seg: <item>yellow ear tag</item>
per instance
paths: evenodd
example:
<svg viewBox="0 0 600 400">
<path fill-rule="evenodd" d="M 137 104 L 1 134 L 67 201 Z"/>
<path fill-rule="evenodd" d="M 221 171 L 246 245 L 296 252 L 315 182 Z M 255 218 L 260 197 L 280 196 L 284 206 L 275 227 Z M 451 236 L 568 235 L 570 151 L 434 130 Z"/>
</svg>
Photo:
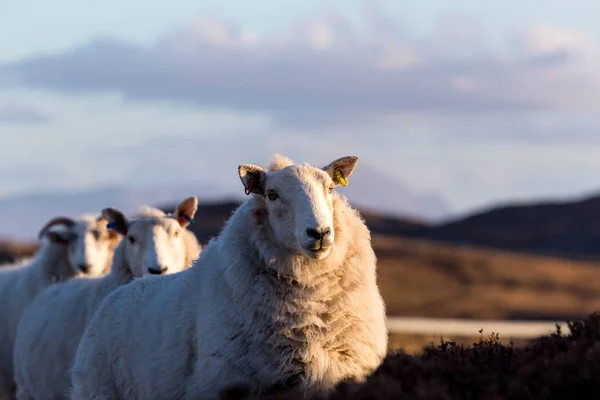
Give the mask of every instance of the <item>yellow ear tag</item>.
<svg viewBox="0 0 600 400">
<path fill-rule="evenodd" d="M 335 175 L 338 181 L 341 185 L 346 186 L 348 185 L 348 181 L 347 181 L 339 170 L 336 170 L 335 173 Z"/>
</svg>

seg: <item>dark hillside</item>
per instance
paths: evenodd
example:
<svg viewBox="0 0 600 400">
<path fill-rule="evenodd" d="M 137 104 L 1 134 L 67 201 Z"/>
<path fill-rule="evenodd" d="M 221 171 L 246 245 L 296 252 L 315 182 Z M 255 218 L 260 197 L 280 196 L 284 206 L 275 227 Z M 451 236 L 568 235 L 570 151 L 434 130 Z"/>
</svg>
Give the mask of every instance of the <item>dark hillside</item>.
<svg viewBox="0 0 600 400">
<path fill-rule="evenodd" d="M 425 227 L 404 233 L 410 236 L 454 243 L 468 244 L 529 253 L 552 255 L 569 258 L 588 259 L 600 259 L 600 197 L 591 197 L 582 200 L 566 202 L 547 202 L 522 205 L 512 205 L 494 208 L 438 226 Z"/>
</svg>

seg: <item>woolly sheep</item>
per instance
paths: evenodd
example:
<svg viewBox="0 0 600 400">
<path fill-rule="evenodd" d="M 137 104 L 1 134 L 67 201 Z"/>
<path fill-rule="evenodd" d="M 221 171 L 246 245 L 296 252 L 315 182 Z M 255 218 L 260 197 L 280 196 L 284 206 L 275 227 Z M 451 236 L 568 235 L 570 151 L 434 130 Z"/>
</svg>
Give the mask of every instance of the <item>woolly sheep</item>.
<svg viewBox="0 0 600 400">
<path fill-rule="evenodd" d="M 179 204 L 173 216 L 167 216 L 162 211 L 148 207 L 142 210 L 139 219 L 127 222 L 121 212 L 112 209 L 103 211 L 103 215 L 114 225 L 116 231 L 128 237 L 116 249 L 110 274 L 100 279 L 78 279 L 55 285 L 40 294 L 23 315 L 18 331 L 14 354 L 15 381 L 17 385 L 17 399 L 64 399 L 70 386 L 69 371 L 82 334 L 100 301 L 109 293 L 118 287 L 130 283 L 133 279 L 155 273 L 172 274 L 188 268 L 199 255 L 201 250 L 195 235 L 185 228 L 196 213 L 198 202 L 196 197 L 190 197 Z"/>
<path fill-rule="evenodd" d="M 384 304 L 376 283 L 376 259 L 370 243 L 370 233 L 357 211 L 351 208 L 344 197 L 332 192 L 335 185 L 346 184 L 356 165 L 358 157 L 339 158 L 323 168 L 294 163 L 287 158 L 276 155 L 268 172 L 256 165 L 241 165 L 237 170 L 247 192 L 254 195 L 235 211 L 219 235 L 206 245 L 195 267 L 174 276 L 147 278 L 117 289 L 103 300 L 82 338 L 72 369 L 72 399 L 195 399 L 216 398 L 220 390 L 232 384 L 249 383 L 258 394 L 282 386 L 296 386 L 308 393 L 329 389 L 342 380 L 360 381 L 380 364 L 387 351 L 387 334 Z"/>
<path fill-rule="evenodd" d="M 29 262 L 2 268 L 0 272 L 0 325 L 0 400 L 11 399 L 14 393 L 13 370 L 13 349 L 17 327 L 23 313 L 36 296 L 51 284 L 69 279 L 75 276 L 101 276 L 108 272 L 114 249 L 121 239 L 106 229 L 107 222 L 103 217 L 84 215 L 75 220 L 65 217 L 57 217 L 49 221 L 40 231 L 38 236 L 42 241 L 41 248 Z"/>
</svg>

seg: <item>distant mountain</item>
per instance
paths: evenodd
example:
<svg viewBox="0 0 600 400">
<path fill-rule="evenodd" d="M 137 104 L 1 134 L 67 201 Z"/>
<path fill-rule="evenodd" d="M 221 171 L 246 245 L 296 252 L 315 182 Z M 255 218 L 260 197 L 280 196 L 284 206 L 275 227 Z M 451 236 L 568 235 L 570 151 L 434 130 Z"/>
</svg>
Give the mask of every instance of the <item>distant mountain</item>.
<svg viewBox="0 0 600 400">
<path fill-rule="evenodd" d="M 349 180 L 349 185 L 345 187 L 339 186 L 338 191 L 347 196 L 348 200 L 356 207 L 375 209 L 382 213 L 422 220 L 426 222 L 436 222 L 450 215 L 451 211 L 449 206 L 441 197 L 433 195 L 416 193 L 400 183 L 395 179 L 367 164 L 361 162 Z"/>
<path fill-rule="evenodd" d="M 195 233 L 201 243 L 207 243 L 210 238 L 218 234 L 226 221 L 237 207 L 241 204 L 241 200 L 230 199 L 232 200 L 214 200 L 210 202 L 204 201 L 200 203 L 195 218 L 195 222 L 188 228 Z M 373 234 L 386 234 L 396 236 L 404 234 L 424 226 L 421 222 L 390 216 L 367 210 L 360 210 L 362 216 Z M 19 238 L 14 236 L 0 239 L 0 264 L 13 263 L 21 258 L 31 256 L 38 248 L 38 242 Z M 159 204 L 152 204 L 167 212 L 173 212 L 177 203 L 183 196 L 179 196 L 176 200 L 169 199 Z M 134 191 L 127 200 L 134 199 L 133 205 L 137 204 L 136 196 L 140 194 Z M 136 205 L 130 208 L 130 215 L 135 216 L 138 209 Z M 119 203 L 119 190 L 110 197 Z M 127 207 L 118 207 L 124 211 Z M 124 204 L 128 202 L 120 202 Z"/>
<path fill-rule="evenodd" d="M 600 196 L 595 195 L 569 201 L 548 201 L 533 203 L 509 204 L 485 210 L 436 226 L 425 226 L 407 233 L 410 236 L 449 242 L 476 245 L 523 252 L 567 257 L 571 258 L 594 259 L 600 258 Z"/>
<path fill-rule="evenodd" d="M 205 200 L 228 198 L 226 191 L 215 185 L 203 183 L 196 185 L 178 185 L 174 186 L 158 185 L 154 187 L 133 187 L 111 186 L 78 192 L 51 192 L 22 195 L 0 199 L 0 237 L 15 240 L 22 240 L 35 239 L 37 233 L 46 221 L 55 216 L 60 215 L 75 217 L 83 213 L 99 213 L 103 208 L 114 207 L 128 214 L 135 213 L 141 205 L 151 205 L 169 203 L 180 201 L 191 195 L 195 195 Z M 195 188 L 201 188 L 202 197 L 198 192 Z"/>
<path fill-rule="evenodd" d="M 237 190 L 233 190 L 231 184 L 224 186 L 203 182 L 186 184 L 157 184 L 153 186 L 138 187 L 120 186 L 116 185 L 74 192 L 43 192 L 0 198 L 0 238 L 23 240 L 35 239 L 38 231 L 45 222 L 56 215 L 64 215 L 74 217 L 86 212 L 99 212 L 106 207 L 115 207 L 126 213 L 135 213 L 141 205 L 172 204 L 190 195 L 197 195 L 201 201 L 242 201 L 245 197 L 241 184 Z M 391 178 L 367 165 L 360 165 L 351 179 L 351 183 L 346 187 L 339 187 L 339 191 L 348 197 L 349 201 L 355 206 L 375 212 L 402 218 L 407 217 L 414 220 L 433 221 L 450 213 L 443 200 L 432 196 L 422 196 L 414 193 Z"/>
<path fill-rule="evenodd" d="M 433 223 L 437 217 L 442 218 L 448 209 L 442 200 L 434 197 L 416 195 L 391 178 L 367 165 L 361 165 L 351 179 L 348 187 L 339 187 L 339 191 L 347 196 L 351 204 L 359 209 L 373 233 L 403 236 L 531 253 L 583 259 L 600 259 L 600 195 L 567 201 L 549 201 L 502 205 L 480 211 L 446 222 Z M 201 182 L 188 185 L 158 185 L 154 187 L 134 187 L 112 186 L 79 192 L 41 193 L 0 199 L 0 239 L 16 241 L 34 239 L 41 226 L 48 220 L 57 215 L 75 216 L 87 212 L 97 212 L 106 207 L 115 207 L 129 214 L 135 214 L 142 204 L 172 207 L 189 195 L 197 195 L 202 204 L 197 217 L 198 222 L 193 228 L 203 242 L 217 233 L 234 208 L 246 198 L 240 184 L 239 191 Z"/>
</svg>

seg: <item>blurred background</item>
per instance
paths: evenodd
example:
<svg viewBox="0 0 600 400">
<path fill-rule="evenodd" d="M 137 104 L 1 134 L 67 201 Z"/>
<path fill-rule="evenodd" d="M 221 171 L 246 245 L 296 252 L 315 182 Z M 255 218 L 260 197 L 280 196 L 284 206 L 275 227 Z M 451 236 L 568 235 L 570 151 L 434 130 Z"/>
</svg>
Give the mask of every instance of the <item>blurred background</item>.
<svg viewBox="0 0 600 400">
<path fill-rule="evenodd" d="M 348 187 L 338 189 L 362 212 L 372 232 L 379 263 L 380 285 L 390 316 L 498 320 L 558 320 L 581 317 L 600 308 L 600 113 L 600 3 L 594 0 L 489 0 L 366 1 L 338 0 L 171 1 L 159 3 L 107 0 L 95 4 L 64 0 L 43 3 L 25 0 L 0 3 L 0 262 L 12 263 L 37 251 L 36 235 L 42 224 L 58 214 L 74 216 L 111 206 L 134 214 L 142 203 L 169 209 L 189 194 L 198 196 L 202 205 L 192 228 L 204 243 L 216 233 L 245 195 L 236 170 L 241 163 L 267 164 L 274 152 L 322 166 L 339 157 L 356 154 L 360 161 Z M 439 338 L 440 332 L 396 334 L 391 344 L 417 351 L 421 344 Z"/>
</svg>

